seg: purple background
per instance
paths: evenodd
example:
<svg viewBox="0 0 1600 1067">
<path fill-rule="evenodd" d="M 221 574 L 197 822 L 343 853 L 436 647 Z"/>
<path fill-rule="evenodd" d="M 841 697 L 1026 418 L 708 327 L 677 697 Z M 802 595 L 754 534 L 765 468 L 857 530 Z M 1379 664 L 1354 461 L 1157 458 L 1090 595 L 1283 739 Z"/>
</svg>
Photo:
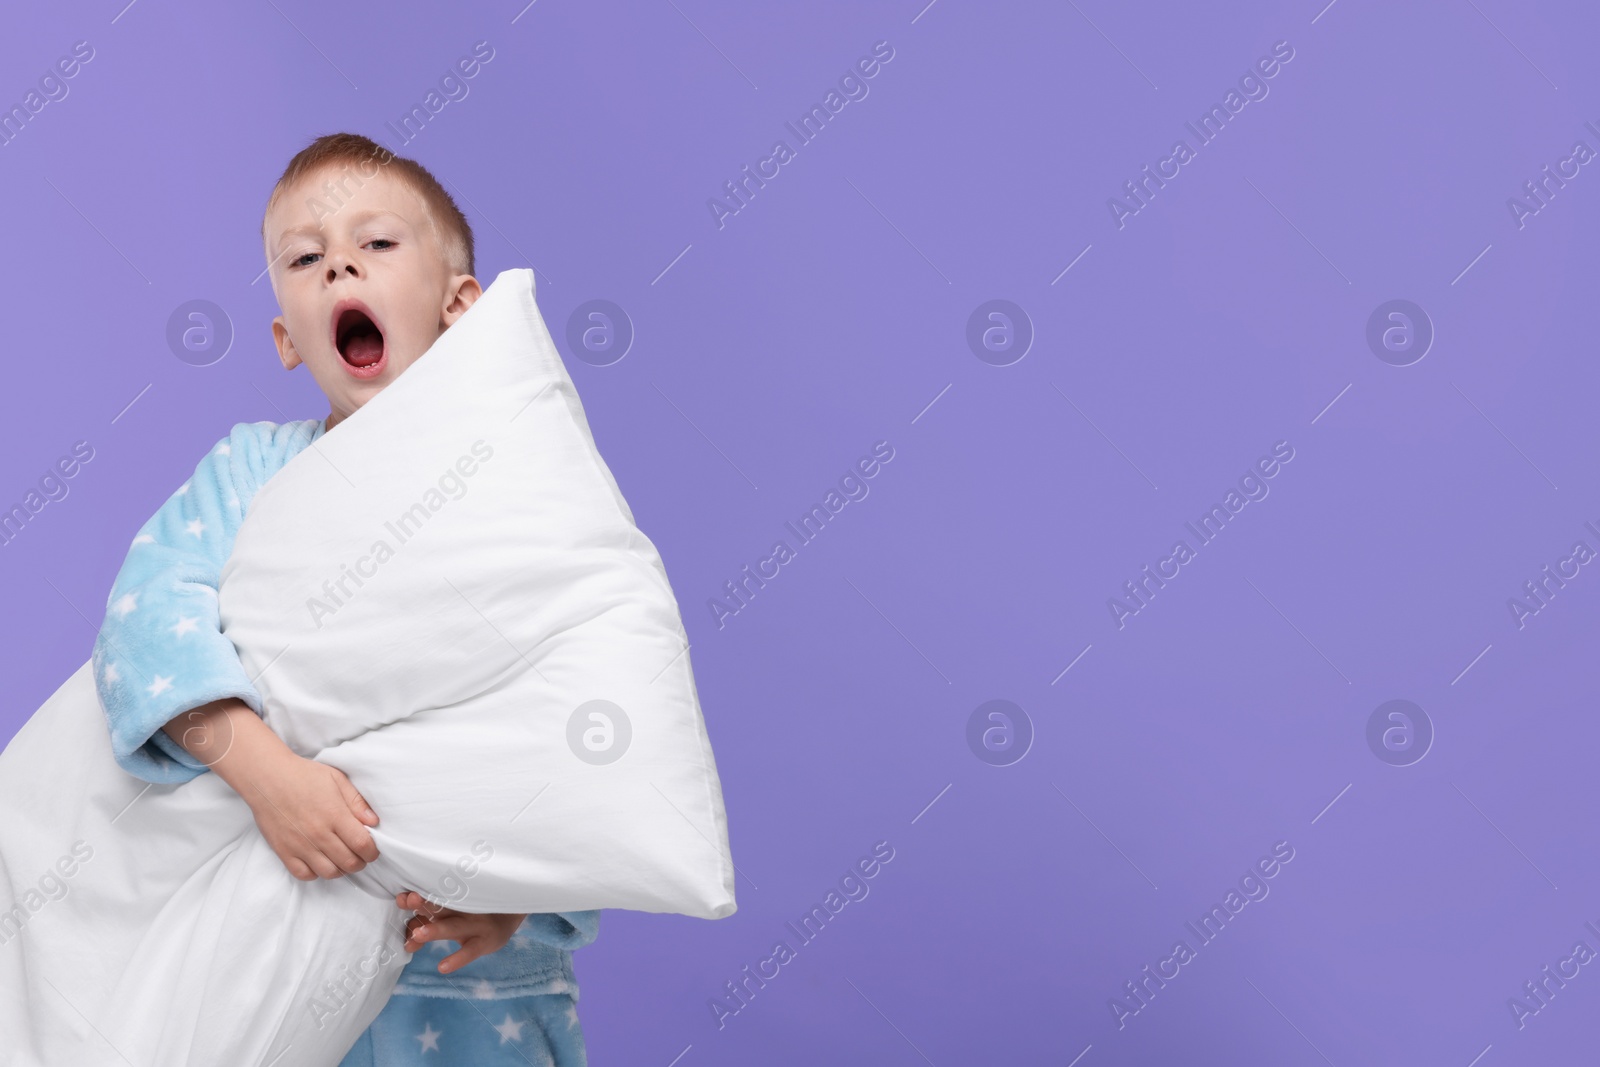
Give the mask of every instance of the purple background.
<svg viewBox="0 0 1600 1067">
<path fill-rule="evenodd" d="M 0 154 L 8 327 L 0 505 L 8 509 L 80 438 L 96 456 L 1 552 L 7 737 L 85 660 L 131 535 L 236 421 L 317 418 L 328 410 L 308 374 L 278 367 L 258 227 L 272 181 L 313 135 L 349 128 L 421 161 L 455 189 L 478 235 L 479 278 L 528 264 L 606 460 L 666 563 L 683 611 L 729 814 L 740 910 L 721 922 L 608 911 L 597 943 L 577 953 L 583 1023 L 595 1064 L 1546 1064 L 1589 1051 L 1600 1029 L 1600 965 L 1587 966 L 1519 1030 L 1507 1001 L 1600 923 L 1594 776 L 1600 578 L 1589 565 L 1519 630 L 1506 601 L 1580 539 L 1600 550 L 1594 299 L 1600 176 L 1590 163 L 1519 229 L 1506 202 L 1600 123 L 1599 10 L 1574 2 L 1119 4 L 678 0 L 400 5 L 117 1 L 19 8 L 0 37 L 0 99 L 9 107 L 79 39 L 96 55 Z M 881 439 L 896 450 L 870 487 L 720 630 L 706 605 Z M 896 52 L 855 101 L 720 230 L 706 201 L 770 146 L 880 39 Z M 1106 605 L 1280 440 L 1296 452 L 1255 501 L 1120 630 Z M 1171 145 L 1280 39 L 1296 53 L 1216 139 L 1119 229 L 1106 203 Z M 238 335 L 220 363 L 194 368 L 167 348 L 167 316 L 196 297 L 224 307 Z M 638 335 L 620 363 L 591 367 L 565 341 L 568 316 L 593 297 L 620 304 Z M 1367 317 L 1396 297 L 1420 304 L 1438 333 L 1425 359 L 1397 368 L 1368 348 Z M 1390 766 L 1365 740 L 1373 709 L 1396 697 L 1420 704 L 1437 735 L 1420 763 Z M 995 297 L 1021 305 L 1037 336 L 1020 362 L 994 367 L 967 346 L 968 316 Z M 968 748 L 968 718 L 992 698 L 1019 704 L 1035 733 L 1024 759 L 993 767 Z M 809 946 L 786 929 L 881 839 L 896 856 Z M 1278 840 L 1296 855 L 1209 946 L 1186 930 Z M 493 59 L 409 144 L 388 129 L 479 39 Z M 1198 954 L 1120 1030 L 1108 1002 L 1182 937 Z M 799 955 L 719 1029 L 708 1003 L 782 937 Z"/>
</svg>

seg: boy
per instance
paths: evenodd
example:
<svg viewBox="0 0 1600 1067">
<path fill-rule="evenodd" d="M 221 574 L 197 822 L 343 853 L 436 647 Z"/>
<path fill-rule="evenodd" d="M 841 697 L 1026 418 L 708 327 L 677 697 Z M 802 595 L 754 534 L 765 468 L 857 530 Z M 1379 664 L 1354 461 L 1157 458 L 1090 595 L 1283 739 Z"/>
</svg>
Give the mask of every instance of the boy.
<svg viewBox="0 0 1600 1067">
<path fill-rule="evenodd" d="M 261 230 L 281 314 L 271 324 L 284 369 L 304 363 L 328 399 L 331 413 L 322 421 L 239 423 L 140 531 L 115 582 L 94 653 L 95 675 L 118 763 L 141 780 L 175 784 L 212 770 L 248 803 L 265 840 L 297 879 L 334 878 L 361 870 L 379 854 L 367 829 L 380 821 L 342 772 L 292 752 L 260 717 L 263 703 L 220 625 L 216 597 L 221 571 L 254 493 L 285 463 L 342 422 L 413 363 L 479 297 L 471 228 L 453 201 L 425 169 L 356 134 L 320 136 L 292 159 L 270 195 Z M 341 1067 L 405 1064 L 586 1064 L 569 951 L 595 940 L 598 911 L 523 916 L 471 914 L 432 906 L 416 893 L 401 893 L 395 904 L 405 914 L 405 950 L 414 953 L 384 1009 L 343 1060 Z M 432 957 L 453 941 L 461 947 L 432 969 Z"/>
</svg>

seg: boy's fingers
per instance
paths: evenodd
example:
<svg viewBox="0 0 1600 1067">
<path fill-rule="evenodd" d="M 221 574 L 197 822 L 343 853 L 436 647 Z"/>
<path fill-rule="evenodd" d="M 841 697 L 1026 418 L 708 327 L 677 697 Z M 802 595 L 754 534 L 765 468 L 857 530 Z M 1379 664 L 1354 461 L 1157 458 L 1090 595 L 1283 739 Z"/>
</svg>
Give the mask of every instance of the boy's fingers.
<svg viewBox="0 0 1600 1067">
<path fill-rule="evenodd" d="M 414 939 L 427 941 L 450 940 L 464 943 L 469 938 L 482 933 L 474 916 L 459 914 L 451 914 L 428 920 L 414 931 L 412 935 Z"/>
<path fill-rule="evenodd" d="M 300 857 L 299 853 L 279 844 L 274 839 L 269 838 L 268 843 L 292 877 L 302 881 L 316 880 L 317 875 L 305 861 Z"/>
<path fill-rule="evenodd" d="M 379 822 L 377 816 L 365 799 L 343 773 L 339 772 L 336 780 L 340 791 L 349 807 L 352 814 L 359 820 L 368 825 L 375 825 Z"/>
<path fill-rule="evenodd" d="M 451 936 L 451 931 L 440 929 L 437 924 L 426 915 L 418 914 L 408 919 L 405 925 L 405 946 L 408 951 L 414 951 L 429 941 L 459 941 L 461 936 L 471 936 L 467 935 Z"/>
<path fill-rule="evenodd" d="M 483 953 L 468 945 L 464 945 L 461 949 L 445 958 L 440 964 L 438 969 L 440 973 L 446 973 L 454 971 L 478 958 Z"/>
<path fill-rule="evenodd" d="M 430 919 L 449 914 L 455 914 L 445 906 L 428 900 L 413 891 L 408 898 L 412 903 L 413 910 L 417 911 L 423 917 Z"/>
<path fill-rule="evenodd" d="M 376 860 L 380 854 L 374 840 L 361 823 L 341 818 L 335 825 L 334 830 L 340 845 L 346 848 L 364 863 Z"/>
<path fill-rule="evenodd" d="M 414 931 L 422 927 L 432 924 L 436 917 L 428 914 L 418 913 L 407 920 L 406 928 L 408 932 Z"/>
<path fill-rule="evenodd" d="M 324 854 L 318 852 L 301 858 L 315 872 L 317 877 L 330 880 L 342 876 L 343 872 Z"/>
<path fill-rule="evenodd" d="M 417 936 L 417 931 L 429 924 L 430 920 L 428 916 L 417 914 L 407 919 L 404 928 L 406 944 L 413 947 L 418 947 L 430 939 Z"/>
<path fill-rule="evenodd" d="M 324 856 L 338 868 L 341 873 L 353 873 L 364 868 L 366 864 L 355 852 L 348 848 L 336 829 L 329 829 L 316 844 Z"/>
<path fill-rule="evenodd" d="M 489 954 L 494 948 L 487 938 L 474 931 L 462 934 L 452 939 L 459 943 L 459 949 L 442 960 L 439 968 L 440 974 L 457 970 L 476 959 Z"/>
</svg>

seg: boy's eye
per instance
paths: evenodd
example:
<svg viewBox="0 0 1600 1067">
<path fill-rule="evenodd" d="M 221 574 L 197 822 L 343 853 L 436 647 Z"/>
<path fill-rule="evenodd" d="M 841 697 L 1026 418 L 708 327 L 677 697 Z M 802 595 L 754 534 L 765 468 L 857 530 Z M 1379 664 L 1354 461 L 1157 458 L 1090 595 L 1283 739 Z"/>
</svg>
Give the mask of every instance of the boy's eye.
<svg viewBox="0 0 1600 1067">
<path fill-rule="evenodd" d="M 289 262 L 289 267 L 296 267 L 308 265 L 308 261 L 318 257 L 321 253 L 307 252 Z M 392 239 L 379 237 L 371 240 L 366 243 L 372 246 L 379 246 L 392 247 L 396 246 L 396 242 Z M 383 247 L 377 250 L 385 250 Z"/>
</svg>

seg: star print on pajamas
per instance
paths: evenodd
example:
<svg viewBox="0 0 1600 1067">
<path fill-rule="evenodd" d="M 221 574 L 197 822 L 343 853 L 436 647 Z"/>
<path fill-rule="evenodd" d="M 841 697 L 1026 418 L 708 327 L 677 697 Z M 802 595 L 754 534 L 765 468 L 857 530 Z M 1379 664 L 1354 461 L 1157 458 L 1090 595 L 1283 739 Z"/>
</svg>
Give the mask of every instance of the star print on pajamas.
<svg viewBox="0 0 1600 1067">
<path fill-rule="evenodd" d="M 508 1041 L 522 1041 L 521 1033 L 524 1021 L 513 1021 L 511 1015 L 507 1013 L 503 1022 L 494 1028 L 500 1033 L 502 1045 Z"/>
<path fill-rule="evenodd" d="M 420 996 L 395 996 L 346 1056 L 339 1067 L 545 1067 L 587 1067 L 585 1044 L 572 997 L 564 995 L 532 995 L 510 998 L 490 1012 L 464 1001 Z"/>
<path fill-rule="evenodd" d="M 320 419 L 278 425 L 266 422 L 236 424 L 227 438 L 211 449 L 192 474 L 136 533 L 109 595 L 107 613 L 96 641 L 96 659 L 103 663 L 114 650 L 120 670 L 102 669 L 96 680 L 118 764 L 135 777 L 160 784 L 180 784 L 209 770 L 164 732 L 163 726 L 184 712 L 221 699 L 235 698 L 261 714 L 261 697 L 239 661 L 237 650 L 221 631 L 217 594 L 222 569 L 251 500 L 266 481 L 323 430 Z"/>
</svg>

